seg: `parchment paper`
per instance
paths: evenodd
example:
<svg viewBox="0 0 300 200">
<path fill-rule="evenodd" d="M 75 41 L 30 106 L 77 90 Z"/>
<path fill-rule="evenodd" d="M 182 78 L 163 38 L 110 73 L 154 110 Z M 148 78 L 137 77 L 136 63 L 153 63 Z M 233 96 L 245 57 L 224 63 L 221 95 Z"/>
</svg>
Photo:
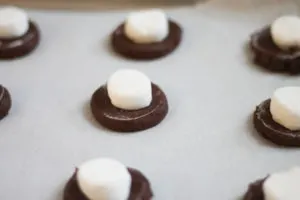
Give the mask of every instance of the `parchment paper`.
<svg viewBox="0 0 300 200">
<path fill-rule="evenodd" d="M 184 37 L 181 45 L 176 52 L 166 58 L 149 62 L 137 62 L 124 59 L 111 52 L 108 39 L 110 33 L 126 17 L 126 12 L 80 12 L 29 10 L 30 16 L 38 22 L 42 31 L 42 40 L 38 49 L 29 57 L 9 62 L 0 61 L 0 83 L 8 88 L 12 95 L 13 105 L 10 115 L 0 122 L 0 200 L 61 200 L 61 195 L 64 185 L 78 164 L 88 159 L 100 156 L 110 156 L 142 171 L 151 181 L 156 200 L 238 200 L 246 190 L 248 183 L 267 174 L 300 164 L 300 150 L 279 148 L 262 139 L 253 129 L 251 117 L 256 105 L 270 96 L 277 87 L 300 84 L 300 77 L 272 73 L 262 70 L 251 63 L 246 46 L 250 34 L 282 14 L 291 14 L 299 12 L 295 2 L 287 1 L 260 1 L 261 3 L 238 0 L 215 0 L 204 4 L 200 3 L 194 7 L 167 10 L 169 16 L 181 24 L 184 31 Z M 155 83 L 159 84 L 168 96 L 170 111 L 166 119 L 156 127 L 136 134 L 122 135 L 105 130 L 94 121 L 89 108 L 89 100 L 95 89 L 105 82 L 109 75 L 119 68 L 135 68 L 147 73 Z"/>
</svg>

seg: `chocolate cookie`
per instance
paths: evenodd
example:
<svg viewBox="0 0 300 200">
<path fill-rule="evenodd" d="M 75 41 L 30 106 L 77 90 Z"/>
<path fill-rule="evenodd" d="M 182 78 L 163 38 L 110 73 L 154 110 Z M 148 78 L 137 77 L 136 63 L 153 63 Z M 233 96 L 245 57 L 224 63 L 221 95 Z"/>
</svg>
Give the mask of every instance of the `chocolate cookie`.
<svg viewBox="0 0 300 200">
<path fill-rule="evenodd" d="M 263 185 L 263 184 L 266 179 L 261 179 L 263 180 L 259 180 L 249 185 L 248 190 L 243 199 L 244 200 L 262 200 L 266 199 L 264 198 Z"/>
<path fill-rule="evenodd" d="M 36 48 L 39 43 L 40 39 L 40 34 L 36 24 L 35 23 L 31 21 L 27 33 L 20 37 L 6 39 L 8 38 L 0 38 L 0 59 L 12 59 L 25 56 L 26 55 L 30 53 Z"/>
<path fill-rule="evenodd" d="M 176 22 L 169 20 L 169 34 L 165 40 L 161 42 L 146 44 L 139 44 L 135 43 L 128 38 L 125 33 L 124 27 L 124 23 L 119 26 L 113 33 L 111 37 L 111 41 L 113 49 L 118 53 L 128 58 L 140 60 L 149 60 L 159 58 L 165 56 L 175 50 L 181 41 L 182 35 L 182 30 L 180 26 Z"/>
<path fill-rule="evenodd" d="M 276 45 L 273 41 L 270 30 L 270 26 L 268 26 L 255 33 L 251 36 L 251 40 L 250 45 L 254 53 L 254 59 L 255 63 L 267 69 L 272 71 L 283 72 L 287 72 L 292 74 L 296 74 L 300 73 L 300 50 L 296 48 L 292 48 L 287 51 L 285 51 L 276 46 Z"/>
<path fill-rule="evenodd" d="M 152 198 L 153 194 L 150 183 L 147 179 L 141 172 L 137 170 L 132 168 L 128 168 L 128 170 L 131 176 L 132 180 L 131 191 L 128 200 L 149 200 Z M 77 183 L 76 172 L 74 174 L 68 182 L 64 190 L 64 200 L 89 200 L 81 191 Z"/>
<path fill-rule="evenodd" d="M 1 85 L 0 86 L 0 120 L 4 118 L 8 113 L 11 107 L 11 98 L 9 93 L 7 89 Z"/>
<path fill-rule="evenodd" d="M 142 109 L 132 111 L 119 109 L 112 105 L 107 92 L 106 86 L 103 86 L 96 90 L 92 97 L 91 102 L 91 109 L 94 116 L 97 121 L 105 127 L 115 131 L 124 132 L 131 132 L 143 130 L 150 128 L 160 123 L 165 117 L 168 111 L 168 104 L 167 99 L 163 91 L 156 85 L 152 83 L 152 100 L 151 104 L 147 107 Z"/>
<path fill-rule="evenodd" d="M 269 99 L 257 106 L 256 110 L 254 114 L 254 125 L 257 131 L 265 138 L 269 140 L 278 145 L 285 146 L 300 146 L 300 131 L 292 131 L 284 127 L 273 120 L 270 110 L 270 104 L 271 100 Z"/>
</svg>

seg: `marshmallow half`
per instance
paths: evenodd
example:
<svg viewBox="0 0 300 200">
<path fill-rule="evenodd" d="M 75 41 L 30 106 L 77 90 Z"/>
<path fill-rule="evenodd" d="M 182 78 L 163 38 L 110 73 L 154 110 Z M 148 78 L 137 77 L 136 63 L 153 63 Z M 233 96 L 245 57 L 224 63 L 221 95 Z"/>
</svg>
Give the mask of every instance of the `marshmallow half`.
<svg viewBox="0 0 300 200">
<path fill-rule="evenodd" d="M 270 110 L 273 120 L 279 124 L 290 130 L 300 130 L 300 87 L 283 87 L 278 89 L 274 92 L 272 98 L 271 96 Z"/>
<path fill-rule="evenodd" d="M 272 23 L 271 28 L 271 36 L 272 38 L 274 43 L 280 48 L 284 50 L 287 50 L 292 47 L 300 47 L 300 18 L 297 16 L 282 16 L 277 19 Z"/>
<path fill-rule="evenodd" d="M 131 184 L 131 176 L 127 169 L 123 164 L 118 161 L 112 159 L 106 158 L 101 158 L 97 159 L 91 160 L 83 164 L 78 168 L 77 175 L 78 184 L 81 190 L 85 195 L 85 196 L 91 200 L 127 200 L 129 196 L 130 192 Z"/>
<path fill-rule="evenodd" d="M 141 11 L 130 13 L 125 22 L 125 28 L 124 26 L 126 36 L 134 42 L 137 43 L 143 44 L 160 42 L 164 40 L 169 34 L 169 22 L 167 17 L 165 13 L 161 10 L 157 9 L 142 11 Z"/>
<path fill-rule="evenodd" d="M 23 10 L 19 8 L 15 7 L 4 7 L 0 9 L 0 38 L 13 38 L 22 36 L 28 31 L 29 27 L 29 19 L 27 13 Z"/>
<path fill-rule="evenodd" d="M 108 80 L 107 85 L 108 95 L 113 105 L 118 108 L 126 110 L 136 110 L 144 108 L 150 105 L 152 100 L 152 88 L 150 79 L 143 73 L 136 70 L 130 69 L 124 69 L 116 71 Z"/>
<path fill-rule="evenodd" d="M 266 179 L 263 185 L 263 189 L 265 200 L 299 200 L 300 198 L 300 192 L 299 188 L 300 184 L 300 169 L 298 166 L 297 168 L 293 168 L 289 170 L 273 174 Z"/>
</svg>

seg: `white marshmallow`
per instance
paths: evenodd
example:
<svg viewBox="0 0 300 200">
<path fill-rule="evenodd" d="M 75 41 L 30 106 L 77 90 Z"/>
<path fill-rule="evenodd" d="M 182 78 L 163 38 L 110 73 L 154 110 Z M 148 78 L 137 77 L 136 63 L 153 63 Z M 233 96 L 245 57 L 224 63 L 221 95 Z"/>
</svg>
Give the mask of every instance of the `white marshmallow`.
<svg viewBox="0 0 300 200">
<path fill-rule="evenodd" d="M 293 130 L 300 130 L 300 87 L 283 87 L 276 90 L 275 91 L 271 99 L 270 110 L 273 120 L 288 129 Z"/>
<path fill-rule="evenodd" d="M 169 32 L 169 24 L 168 19 L 165 13 L 161 10 L 157 9 L 153 9 L 153 10 L 142 11 L 136 12 L 129 14 L 125 23 L 125 33 L 129 39 L 136 43 L 151 43 L 160 42 L 162 41 L 168 36 Z"/>
<path fill-rule="evenodd" d="M 28 31 L 29 27 L 29 19 L 25 11 L 19 8 L 13 7 L 5 7 L 0 9 L 0 37 L 5 38 L 10 38 L 19 37 L 23 35 Z"/>
<path fill-rule="evenodd" d="M 126 167 L 121 163 L 115 160 L 107 158 L 101 158 L 97 159 L 91 160 L 83 164 L 78 168 L 77 177 L 78 183 L 81 190 L 90 200 L 127 200 L 129 196 L 130 192 L 131 184 L 131 176 L 128 171 Z"/>
<path fill-rule="evenodd" d="M 273 174 L 267 178 L 263 185 L 263 189 L 265 200 L 299 200 L 300 198 L 300 192 L 299 188 L 300 184 L 300 169 L 298 166 L 297 168 L 293 168 L 289 170 Z"/>
<path fill-rule="evenodd" d="M 280 48 L 284 50 L 286 50 L 290 48 L 291 47 L 300 47 L 300 18 L 297 16 L 282 16 L 274 21 L 271 26 L 271 35 L 274 43 Z"/>
<path fill-rule="evenodd" d="M 107 85 L 108 95 L 113 105 L 118 108 L 126 110 L 135 110 L 139 109 L 144 108 L 150 105 L 152 100 L 152 88 L 150 79 L 143 73 L 136 70 L 130 69 L 123 69 L 115 72 L 108 80 Z"/>
</svg>

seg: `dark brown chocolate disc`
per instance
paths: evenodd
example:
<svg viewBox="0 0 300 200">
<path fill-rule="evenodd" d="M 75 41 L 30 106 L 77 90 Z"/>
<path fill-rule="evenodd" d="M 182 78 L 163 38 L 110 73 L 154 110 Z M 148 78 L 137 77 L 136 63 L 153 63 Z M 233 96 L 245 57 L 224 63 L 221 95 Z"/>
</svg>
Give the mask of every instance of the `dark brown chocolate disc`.
<svg viewBox="0 0 300 200">
<path fill-rule="evenodd" d="M 111 39 L 112 46 L 115 51 L 120 54 L 128 58 L 139 60 L 149 60 L 159 58 L 165 56 L 175 50 L 181 41 L 182 35 L 182 30 L 180 26 L 176 22 L 169 20 L 169 34 L 166 39 L 161 42 L 146 44 L 139 44 L 134 42 L 127 37 L 125 31 L 124 27 L 125 27 L 124 23 L 119 26 L 112 34 Z"/>
<path fill-rule="evenodd" d="M 270 26 L 268 26 L 255 33 L 251 36 L 251 40 L 250 45 L 254 53 L 254 59 L 255 63 L 267 69 L 272 71 L 283 72 L 287 72 L 292 74 L 296 74 L 300 73 L 300 50 L 296 48 L 292 48 L 286 51 L 279 48 L 273 41 L 270 30 Z"/>
<path fill-rule="evenodd" d="M 96 90 L 93 95 L 91 101 L 91 109 L 94 116 L 97 121 L 105 127 L 112 130 L 120 132 L 133 132 L 147 129 L 152 127 L 160 123 L 165 117 L 168 111 L 168 104 L 166 96 L 162 90 L 156 85 L 152 83 L 152 102 L 148 107 L 137 110 L 125 110 L 117 108 L 113 106 L 109 98 L 106 86 L 103 86 Z"/>
<path fill-rule="evenodd" d="M 0 38 L 0 59 L 12 59 L 22 57 L 30 53 L 36 48 L 39 43 L 40 39 L 40 34 L 36 24 L 31 21 L 29 25 L 29 28 L 27 32 L 23 36 L 15 38 L 8 38 L 10 39 L 4 38 Z"/>
<path fill-rule="evenodd" d="M 127 168 L 131 176 L 132 181 L 130 193 L 128 200 L 149 200 L 152 198 L 153 194 L 150 183 L 146 177 L 139 171 L 135 169 L 131 168 Z M 81 191 L 78 185 L 76 175 L 76 171 L 66 185 L 63 196 L 64 196 L 64 200 L 89 200 Z"/>
<path fill-rule="evenodd" d="M 4 87 L 1 84 L 0 87 L 0 120 L 4 118 L 8 114 L 11 107 L 11 97 L 8 90 Z"/>
<path fill-rule="evenodd" d="M 243 199 L 244 200 L 262 200 L 266 199 L 264 197 L 263 187 L 263 184 L 266 179 L 262 179 L 250 184 L 248 188 L 248 190 Z"/>
<path fill-rule="evenodd" d="M 300 131 L 293 131 L 286 128 L 274 121 L 271 114 L 270 109 L 270 104 L 271 100 L 269 99 L 267 100 L 266 100 L 256 107 L 256 110 L 254 114 L 254 125 L 257 131 L 265 138 L 269 140 L 278 145 L 285 146 L 300 146 Z"/>
</svg>

